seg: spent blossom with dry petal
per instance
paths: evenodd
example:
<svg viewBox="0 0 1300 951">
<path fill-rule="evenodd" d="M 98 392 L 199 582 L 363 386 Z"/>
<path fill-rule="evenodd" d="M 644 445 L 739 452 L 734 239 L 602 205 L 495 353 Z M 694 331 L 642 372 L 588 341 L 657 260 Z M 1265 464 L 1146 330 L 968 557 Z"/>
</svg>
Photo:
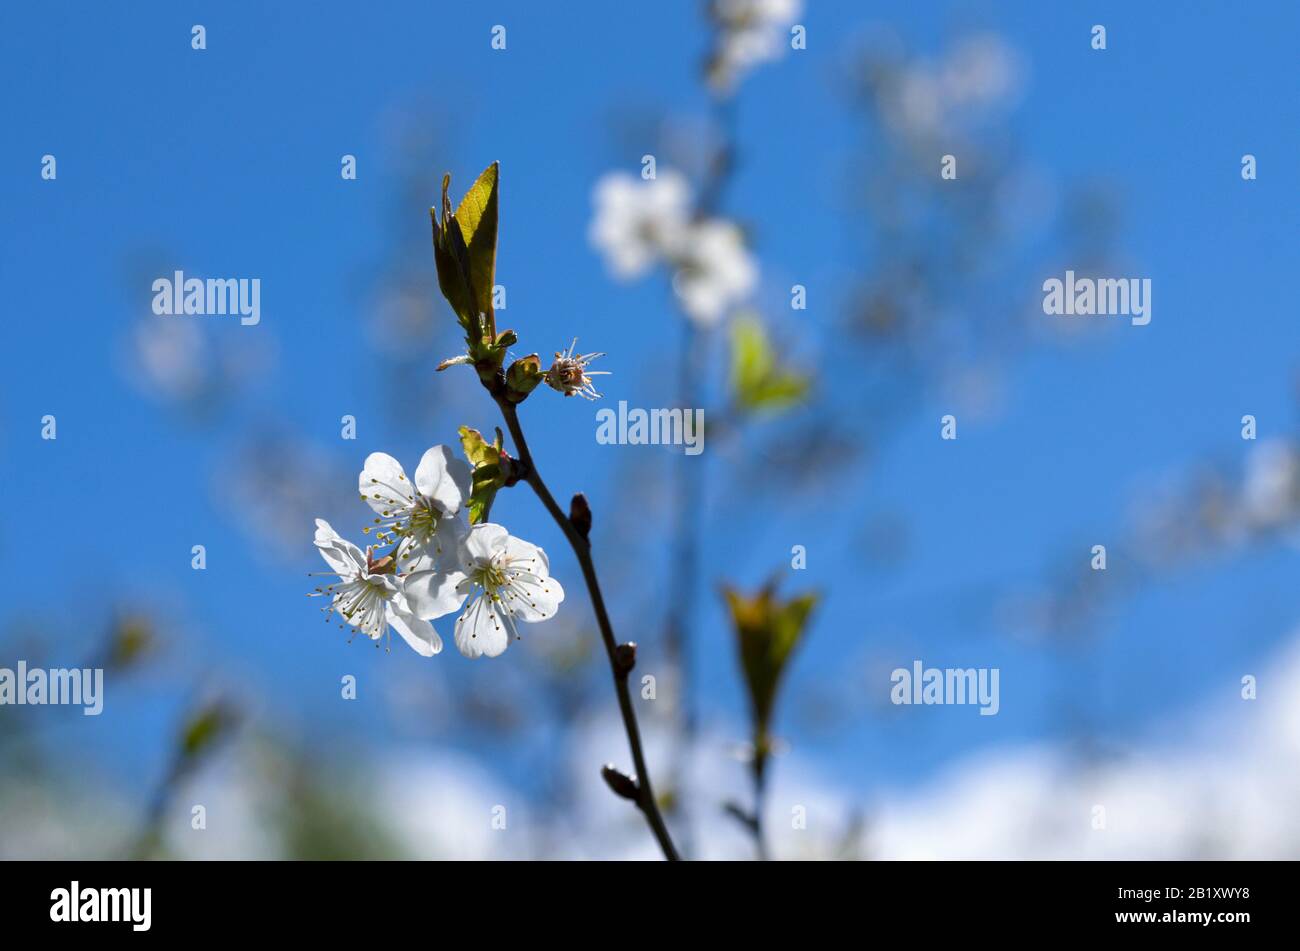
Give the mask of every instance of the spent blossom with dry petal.
<svg viewBox="0 0 1300 951">
<path fill-rule="evenodd" d="M 602 395 L 595 389 L 591 377 L 598 375 L 609 375 L 609 371 L 587 371 L 588 363 L 606 354 L 599 352 L 579 355 L 575 355 L 576 337 L 568 350 L 555 352 L 555 361 L 545 374 L 545 382 L 551 387 L 567 396 L 579 395 L 586 399 L 595 400 Z"/>
</svg>

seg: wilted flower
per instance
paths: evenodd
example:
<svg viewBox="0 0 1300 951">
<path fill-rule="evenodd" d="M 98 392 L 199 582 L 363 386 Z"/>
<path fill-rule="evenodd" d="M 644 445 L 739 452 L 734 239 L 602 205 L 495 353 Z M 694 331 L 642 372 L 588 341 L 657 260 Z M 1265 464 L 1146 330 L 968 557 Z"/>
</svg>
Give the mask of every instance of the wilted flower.
<svg viewBox="0 0 1300 951">
<path fill-rule="evenodd" d="M 605 355 L 599 352 L 575 356 L 576 337 L 567 351 L 555 353 L 555 361 L 545 374 L 545 382 L 551 387 L 567 396 L 578 395 L 591 400 L 598 399 L 602 395 L 595 390 L 591 377 L 595 375 L 609 375 L 609 371 L 587 371 L 586 366 L 595 359 Z"/>
</svg>

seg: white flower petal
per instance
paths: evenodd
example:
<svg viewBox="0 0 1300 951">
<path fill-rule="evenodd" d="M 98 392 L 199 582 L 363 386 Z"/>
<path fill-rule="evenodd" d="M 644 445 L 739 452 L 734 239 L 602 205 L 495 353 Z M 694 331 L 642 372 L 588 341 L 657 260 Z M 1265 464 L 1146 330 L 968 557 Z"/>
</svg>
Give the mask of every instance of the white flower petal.
<svg viewBox="0 0 1300 951">
<path fill-rule="evenodd" d="M 544 551 L 539 547 L 516 537 L 511 536 L 507 539 L 504 549 L 512 567 L 516 562 L 525 563 L 530 570 L 537 574 L 545 575 L 549 574 L 549 561 Z"/>
<path fill-rule="evenodd" d="M 449 572 L 460 567 L 464 556 L 462 543 L 468 529 L 462 520 L 453 515 L 445 515 L 438 519 L 436 527 L 431 534 L 426 530 L 405 537 L 399 558 L 400 570 L 404 573 L 409 573 L 439 569 Z"/>
<path fill-rule="evenodd" d="M 412 615 L 396 610 L 390 604 L 387 614 L 387 621 L 417 654 L 427 657 L 439 653 L 443 647 L 441 639 L 431 624 L 426 620 L 419 619 Z"/>
<path fill-rule="evenodd" d="M 314 542 L 332 571 L 343 577 L 355 577 L 359 574 L 364 574 L 366 569 L 366 558 L 358 547 L 339 536 L 324 519 L 316 519 L 317 527 Z"/>
<path fill-rule="evenodd" d="M 363 580 L 356 580 L 341 585 L 337 588 L 334 604 L 335 608 L 347 623 L 355 627 L 372 640 L 378 640 L 385 628 L 386 607 L 384 599 L 377 595 L 375 587 Z"/>
<path fill-rule="evenodd" d="M 328 522 L 322 518 L 315 519 L 316 530 L 314 539 L 315 545 L 322 546 L 331 544 L 341 538 Z"/>
<path fill-rule="evenodd" d="M 368 583 L 374 587 L 381 589 L 386 598 L 394 597 L 401 598 L 403 590 L 393 574 L 367 574 L 364 579 Z"/>
<path fill-rule="evenodd" d="M 469 531 L 469 527 L 457 517 L 447 516 L 440 519 L 431 543 L 431 553 L 438 563 L 438 567 L 448 570 L 459 567 L 463 553 L 463 543 Z"/>
<path fill-rule="evenodd" d="M 504 652 L 510 641 L 505 619 L 499 615 L 496 604 L 486 595 L 474 599 L 456 621 L 455 640 L 458 648 L 464 656 L 472 659 L 482 656 L 495 657 Z"/>
<path fill-rule="evenodd" d="M 413 615 L 423 619 L 433 619 L 456 611 L 464 601 L 467 592 L 461 589 L 467 575 L 459 571 L 428 570 L 411 573 L 402 579 L 402 589 Z"/>
<path fill-rule="evenodd" d="M 374 511 L 382 516 L 389 517 L 412 506 L 414 500 L 414 488 L 407 478 L 400 464 L 395 458 L 385 453 L 375 452 L 367 457 L 358 481 L 359 492 Z"/>
<path fill-rule="evenodd" d="M 416 487 L 422 496 L 437 501 L 446 515 L 456 513 L 470 493 L 470 469 L 465 461 L 455 457 L 447 446 L 437 445 L 426 451 L 417 468 L 415 478 Z"/>
<path fill-rule="evenodd" d="M 436 559 L 431 552 L 427 551 L 424 546 L 412 544 L 409 548 L 405 549 L 400 558 L 400 570 L 405 574 L 434 570 L 438 567 Z"/>
<path fill-rule="evenodd" d="M 464 539 L 461 547 L 464 560 L 467 566 L 471 563 L 488 561 L 504 549 L 510 538 L 509 534 L 503 526 L 493 523 L 482 523 L 472 527 Z"/>
<path fill-rule="evenodd" d="M 534 623 L 552 618 L 556 613 L 559 605 L 564 599 L 563 587 L 553 578 L 521 574 L 515 576 L 509 595 L 505 594 L 507 608 L 515 619 L 529 623 Z"/>
</svg>

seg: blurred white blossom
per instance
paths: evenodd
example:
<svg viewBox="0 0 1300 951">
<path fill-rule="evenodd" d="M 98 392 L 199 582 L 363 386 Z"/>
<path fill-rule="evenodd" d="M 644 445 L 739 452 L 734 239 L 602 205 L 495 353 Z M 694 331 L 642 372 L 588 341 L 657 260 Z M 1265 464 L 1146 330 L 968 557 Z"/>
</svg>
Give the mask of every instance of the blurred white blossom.
<svg viewBox="0 0 1300 951">
<path fill-rule="evenodd" d="M 758 276 L 757 267 L 745 247 L 740 229 L 730 222 L 708 219 L 693 227 L 683 248 L 678 268 L 673 280 L 674 289 L 688 315 L 699 323 L 714 324 L 724 317 L 733 306 L 745 299 L 755 286 Z"/>
<path fill-rule="evenodd" d="M 150 316 L 135 322 L 123 340 L 117 354 L 117 367 L 122 376 L 143 394 L 154 400 L 180 408 L 210 413 L 231 400 L 243 389 L 271 372 L 275 361 L 274 342 L 264 335 L 219 336 L 195 320 Z"/>
<path fill-rule="evenodd" d="M 874 73 L 873 84 L 883 115 L 896 132 L 913 139 L 928 139 L 951 132 L 1009 103 L 1020 87 L 1022 69 L 1012 49 L 997 34 L 985 33 L 962 38 L 944 57 L 937 59 L 918 58 L 904 62 L 878 63 Z"/>
<path fill-rule="evenodd" d="M 642 180 L 626 173 L 611 173 L 599 180 L 594 191 L 595 213 L 589 237 L 617 278 L 629 279 L 641 276 L 658 263 L 666 265 L 672 273 L 672 285 L 685 313 L 701 324 L 716 324 L 751 293 L 758 281 L 758 268 L 745 243 L 742 230 L 732 222 L 718 218 L 692 219 L 690 190 L 681 174 L 667 169 L 654 179 Z"/>
<path fill-rule="evenodd" d="M 1154 487 L 1142 493 L 1135 516 L 1137 543 L 1146 558 L 1158 564 L 1197 555 L 1236 549 L 1253 541 L 1269 537 L 1279 538 L 1292 544 L 1300 544 L 1300 448 L 1288 439 L 1263 440 L 1250 449 L 1239 471 L 1209 469 L 1184 480 Z"/>
<path fill-rule="evenodd" d="M 596 212 L 589 231 L 590 241 L 605 257 L 608 265 L 617 277 L 625 279 L 637 278 L 681 247 L 690 219 L 690 189 L 684 177 L 676 171 L 667 170 L 654 179 L 642 180 L 625 173 L 609 173 L 597 183 L 594 193 Z"/>
<path fill-rule="evenodd" d="M 138 373 L 132 376 L 144 390 L 171 400 L 185 401 L 198 396 L 209 383 L 211 354 L 197 322 L 181 320 L 150 320 L 137 323 L 131 337 L 132 362 Z"/>
<path fill-rule="evenodd" d="M 718 28 L 717 43 L 708 66 L 709 81 L 720 91 L 729 92 L 751 71 L 760 64 L 778 59 L 789 46 L 790 30 L 802 10 L 802 0 L 714 0 L 709 10 Z"/>
<path fill-rule="evenodd" d="M 415 859 L 514 860 L 536 857 L 536 841 L 543 830 L 539 815 L 535 814 L 525 793 L 485 769 L 481 762 L 444 749 L 433 753 L 417 748 L 392 752 L 375 765 L 375 799 L 393 806 L 379 815 L 406 853 Z"/>
<path fill-rule="evenodd" d="M 1300 514 L 1300 456 L 1294 446 L 1284 440 L 1266 440 L 1258 444 L 1247 457 L 1241 495 L 1241 514 L 1247 527 L 1264 530 L 1284 527 Z"/>
</svg>

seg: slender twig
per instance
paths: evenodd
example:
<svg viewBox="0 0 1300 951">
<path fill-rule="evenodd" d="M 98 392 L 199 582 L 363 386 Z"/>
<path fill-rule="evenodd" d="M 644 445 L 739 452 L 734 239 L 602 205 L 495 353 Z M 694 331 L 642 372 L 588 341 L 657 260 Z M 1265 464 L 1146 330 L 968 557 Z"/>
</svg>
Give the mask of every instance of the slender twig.
<svg viewBox="0 0 1300 951">
<path fill-rule="evenodd" d="M 601 593 L 587 538 L 577 530 L 570 519 L 560 507 L 539 474 L 530 452 L 519 421 L 516 407 L 499 391 L 493 393 L 511 434 L 526 481 L 565 535 L 580 565 L 613 675 L 621 714 L 635 768 L 636 803 L 648 822 L 666 858 L 671 861 L 679 860 L 679 856 L 659 809 L 652 787 L 627 679 L 634 663 L 634 652 L 620 651 Z"/>
<path fill-rule="evenodd" d="M 754 800 L 751 829 L 755 842 L 758 861 L 767 861 L 769 857 L 764 830 L 764 814 L 766 806 L 766 781 L 765 760 L 757 761 L 752 773 L 754 784 Z"/>
<path fill-rule="evenodd" d="M 161 843 L 164 822 L 176 790 L 178 776 L 176 767 L 172 766 L 151 797 L 146 816 L 136 837 L 127 850 L 127 857 L 136 861 L 147 859 L 155 852 Z"/>
</svg>

